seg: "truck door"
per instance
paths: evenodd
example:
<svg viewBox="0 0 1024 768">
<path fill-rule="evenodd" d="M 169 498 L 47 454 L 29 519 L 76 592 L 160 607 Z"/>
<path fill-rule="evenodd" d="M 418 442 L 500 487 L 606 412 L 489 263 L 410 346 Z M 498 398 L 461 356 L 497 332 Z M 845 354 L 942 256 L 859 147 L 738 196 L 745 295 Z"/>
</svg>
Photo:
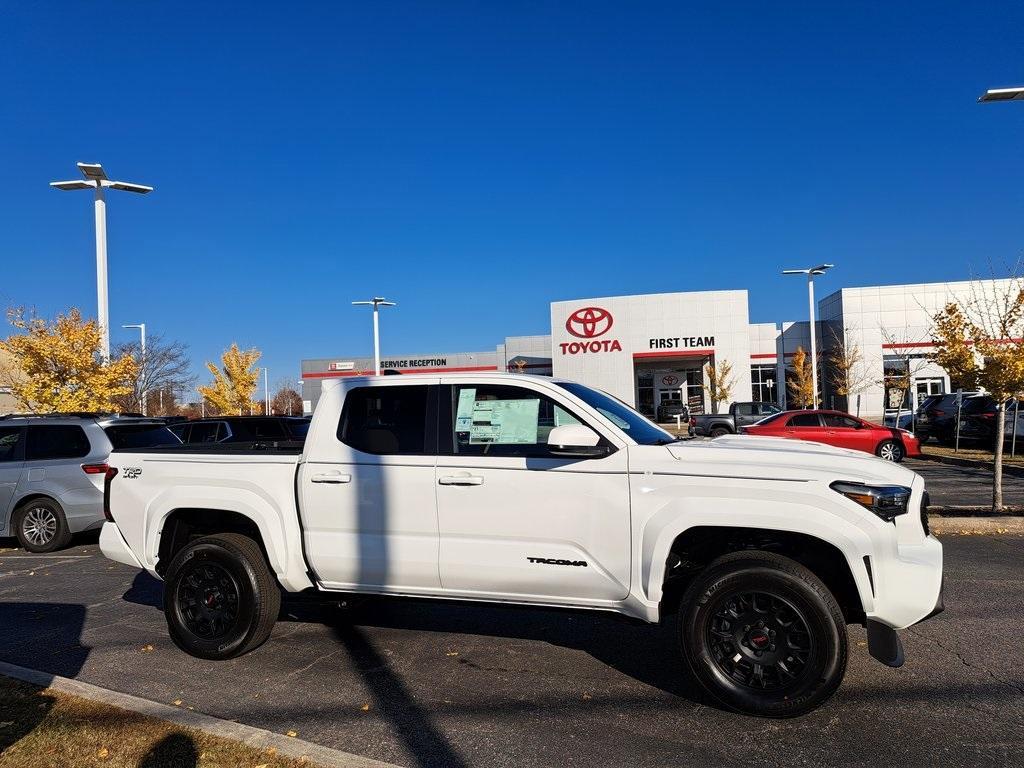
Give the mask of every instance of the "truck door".
<svg viewBox="0 0 1024 768">
<path fill-rule="evenodd" d="M 621 600 L 629 593 L 630 545 L 629 486 L 626 449 L 595 459 L 568 459 L 550 454 L 546 437 L 555 426 L 583 422 L 568 403 L 524 382 L 523 386 L 481 383 L 456 383 L 441 387 L 439 401 L 439 456 L 436 470 L 441 582 L 446 591 L 469 594 L 506 595 L 512 599 Z"/>
<path fill-rule="evenodd" d="M 396 382 L 376 382 L 371 386 L 357 386 L 345 392 L 336 434 L 328 441 L 317 435 L 299 472 L 300 510 L 308 561 L 323 584 L 329 588 L 374 587 L 397 592 L 435 591 L 439 588 L 437 515 L 434 488 L 434 466 L 436 459 L 436 414 L 437 386 L 429 386 L 430 380 L 409 384 L 395 376 Z M 321 400 L 319 408 L 330 408 L 332 403 Z M 341 390 L 330 395 L 341 399 Z"/>
<path fill-rule="evenodd" d="M 18 426 L 0 427 L 0 534 L 9 536 L 12 532 L 7 528 L 10 517 L 12 498 L 17 487 L 24 464 L 23 460 L 24 452 L 24 430 Z"/>
</svg>

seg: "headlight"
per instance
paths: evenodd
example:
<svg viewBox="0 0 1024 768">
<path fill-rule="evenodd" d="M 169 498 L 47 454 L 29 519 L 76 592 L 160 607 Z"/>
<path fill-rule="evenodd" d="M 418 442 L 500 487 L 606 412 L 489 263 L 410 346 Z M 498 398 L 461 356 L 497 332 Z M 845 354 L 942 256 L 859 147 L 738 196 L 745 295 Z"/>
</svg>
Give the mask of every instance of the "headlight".
<svg viewBox="0 0 1024 768">
<path fill-rule="evenodd" d="M 838 481 L 831 484 L 831 488 L 854 501 L 886 521 L 891 522 L 899 515 L 907 513 L 912 489 L 901 486 L 871 486 L 858 483 Z"/>
</svg>

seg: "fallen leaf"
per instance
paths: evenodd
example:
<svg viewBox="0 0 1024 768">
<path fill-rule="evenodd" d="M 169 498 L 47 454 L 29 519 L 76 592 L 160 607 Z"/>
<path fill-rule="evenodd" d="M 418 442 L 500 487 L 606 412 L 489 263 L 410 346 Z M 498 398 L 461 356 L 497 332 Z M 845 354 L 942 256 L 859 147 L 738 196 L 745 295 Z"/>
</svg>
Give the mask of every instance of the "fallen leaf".
<svg viewBox="0 0 1024 768">
<path fill-rule="evenodd" d="M 457 652 L 449 652 L 445 654 L 449 657 L 454 657 L 459 656 L 459 653 Z"/>
<path fill-rule="evenodd" d="M 582 696 L 583 700 L 591 700 L 592 696 L 588 693 L 584 693 Z"/>
<path fill-rule="evenodd" d="M 271 757 L 272 757 L 276 756 L 277 752 L 276 748 L 272 747 L 268 748 L 267 747 L 266 754 Z"/>
<path fill-rule="evenodd" d="M 140 649 L 144 652 L 150 652 L 154 651 L 154 646 L 150 644 L 145 645 Z"/>
<path fill-rule="evenodd" d="M 104 759 L 109 756 L 109 750 L 105 747 L 103 747 L 98 750 L 97 755 L 99 758 Z"/>
<path fill-rule="evenodd" d="M 293 730 L 290 730 L 285 734 L 289 737 L 294 738 L 298 736 L 297 732 Z"/>
<path fill-rule="evenodd" d="M 30 576 L 34 576 L 35 574 L 35 572 L 34 571 L 30 571 L 28 575 Z"/>
<path fill-rule="evenodd" d="M 361 707 L 361 711 L 365 711 L 363 712 L 369 711 L 370 707 L 370 703 L 364 703 Z"/>
<path fill-rule="evenodd" d="M 269 764 L 267 763 L 262 763 L 264 764 L 259 764 L 254 767 L 256 768 L 268 768 Z"/>
<path fill-rule="evenodd" d="M 176 706 L 181 706 L 182 702 L 182 700 L 178 699 L 173 702 L 173 704 Z"/>
</svg>

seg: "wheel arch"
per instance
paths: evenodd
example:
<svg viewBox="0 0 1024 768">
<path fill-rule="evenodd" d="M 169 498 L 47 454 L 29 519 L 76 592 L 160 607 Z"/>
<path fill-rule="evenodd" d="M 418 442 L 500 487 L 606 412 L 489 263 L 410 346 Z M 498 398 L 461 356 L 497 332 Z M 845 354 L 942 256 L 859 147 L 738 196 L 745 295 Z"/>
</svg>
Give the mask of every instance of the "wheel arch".
<svg viewBox="0 0 1024 768">
<path fill-rule="evenodd" d="M 788 556 L 818 572 L 827 558 L 844 567 L 839 571 L 842 587 L 835 587 L 846 599 L 845 612 L 854 619 L 875 609 L 875 595 L 871 559 L 885 548 L 871 521 L 852 518 L 849 514 L 823 504 L 816 496 L 788 485 L 775 492 L 757 492 L 757 497 L 720 498 L 697 495 L 669 500 L 641 526 L 637 568 L 637 596 L 647 604 L 660 606 L 657 612 L 664 619 L 664 610 L 673 608 L 671 601 L 665 602 L 665 586 L 673 579 L 671 592 L 684 583 L 678 580 L 687 572 L 677 570 L 678 560 L 701 566 L 727 551 L 763 548 Z M 695 547 L 693 542 L 704 542 L 705 548 Z M 679 553 L 696 553 L 687 559 Z"/>
<path fill-rule="evenodd" d="M 31 493 L 27 493 L 23 496 L 12 502 L 10 506 L 12 521 L 15 512 L 28 503 L 33 501 L 44 500 L 55 503 L 63 512 L 63 506 L 59 500 L 53 494 L 41 492 L 35 492 Z"/>
<path fill-rule="evenodd" d="M 192 507 L 182 507 L 170 511 L 163 519 L 158 541 L 155 568 L 160 577 L 165 576 L 168 567 L 175 555 L 191 541 L 204 536 L 226 533 L 239 533 L 257 542 L 273 573 L 274 568 L 267 550 L 263 534 L 258 523 L 251 517 L 233 510 Z"/>
</svg>

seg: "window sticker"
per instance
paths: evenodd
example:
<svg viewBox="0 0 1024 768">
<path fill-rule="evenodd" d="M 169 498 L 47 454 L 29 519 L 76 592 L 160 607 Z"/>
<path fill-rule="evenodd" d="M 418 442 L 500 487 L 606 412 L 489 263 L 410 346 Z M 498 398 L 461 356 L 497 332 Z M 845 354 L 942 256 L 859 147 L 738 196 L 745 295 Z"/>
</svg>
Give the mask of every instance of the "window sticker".
<svg viewBox="0 0 1024 768">
<path fill-rule="evenodd" d="M 469 444 L 534 444 L 538 442 L 538 420 L 540 399 L 517 400 L 496 400 L 474 401 L 469 432 Z M 462 397 L 460 393 L 460 407 Z"/>
<path fill-rule="evenodd" d="M 583 423 L 557 405 L 554 405 L 554 426 L 558 426 L 578 424 Z"/>
<path fill-rule="evenodd" d="M 472 425 L 474 408 L 476 401 L 476 388 L 466 388 L 460 390 L 456 416 L 456 432 L 469 432 Z"/>
</svg>

